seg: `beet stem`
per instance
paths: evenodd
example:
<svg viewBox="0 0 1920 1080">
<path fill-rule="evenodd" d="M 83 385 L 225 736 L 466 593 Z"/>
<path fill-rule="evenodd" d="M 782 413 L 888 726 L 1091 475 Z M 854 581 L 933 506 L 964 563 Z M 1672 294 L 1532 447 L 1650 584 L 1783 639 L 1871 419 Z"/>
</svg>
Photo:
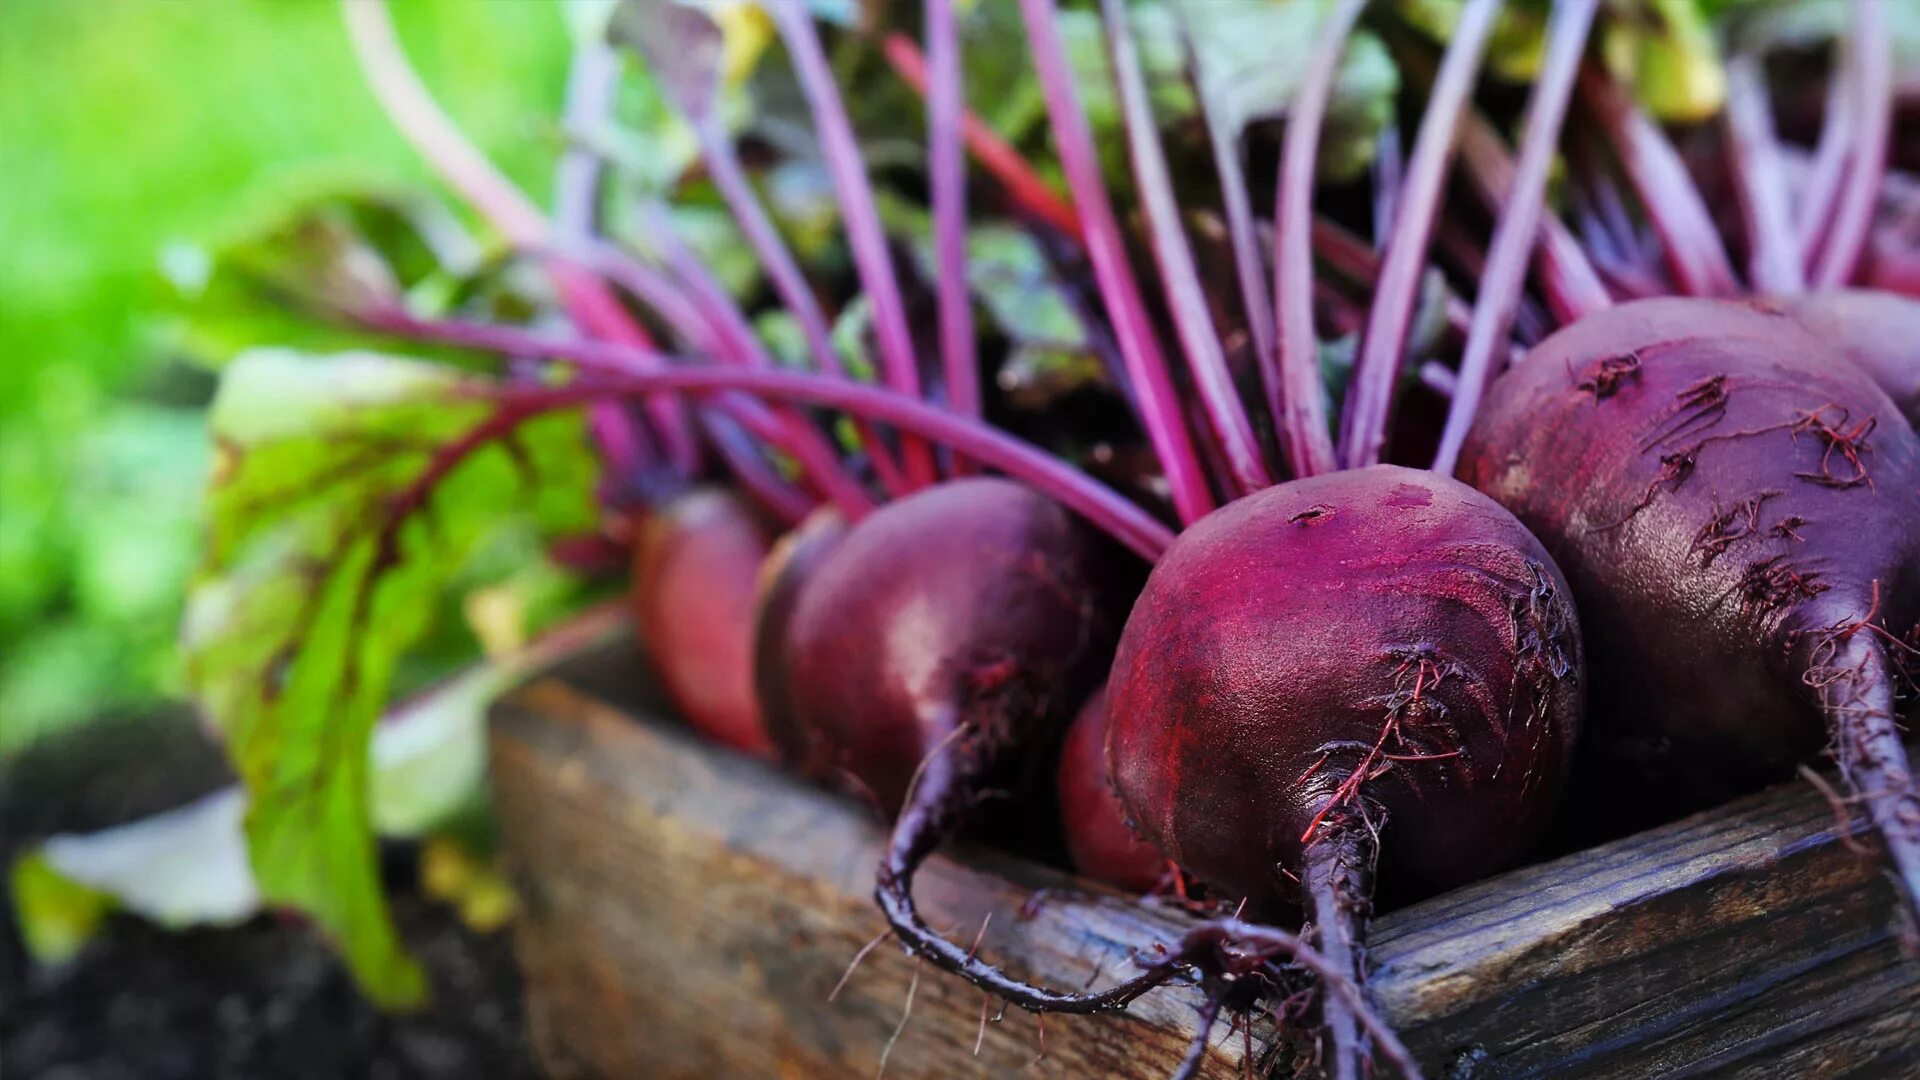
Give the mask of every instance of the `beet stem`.
<svg viewBox="0 0 1920 1080">
<path fill-rule="evenodd" d="M 732 144 L 716 123 L 699 123 L 694 126 L 708 175 L 789 314 L 793 315 L 818 370 L 838 377 L 847 374 L 832 340 L 830 328 L 816 297 L 792 253 L 747 178 Z"/>
<path fill-rule="evenodd" d="M 1848 56 L 1855 78 L 1853 104 L 1858 113 L 1853 135 L 1853 154 L 1835 205 L 1832 222 L 1810 281 L 1815 290 L 1841 288 L 1849 283 L 1858 264 L 1876 213 L 1880 188 L 1885 174 L 1894 90 L 1892 55 L 1894 36 L 1887 31 L 1880 0 L 1854 0 L 1850 6 L 1851 41 Z"/>
<path fill-rule="evenodd" d="M 535 333 L 512 327 L 468 322 L 420 320 L 398 310 L 364 314 L 363 321 L 378 329 L 407 337 L 509 355 L 553 356 L 602 373 L 596 381 L 549 387 L 487 387 L 476 391 L 555 409 L 590 403 L 606 396 L 639 396 L 662 392 L 709 394 L 731 391 L 823 406 L 907 429 L 1000 470 L 1057 500 L 1149 561 L 1156 560 L 1173 538 L 1171 531 L 1116 492 L 1050 454 L 980 422 L 957 416 L 942 408 L 871 385 L 809 373 L 705 366 L 658 365 L 656 355 L 619 344 Z"/>
<path fill-rule="evenodd" d="M 1178 201 L 1158 134 L 1141 65 L 1122 0 L 1100 0 L 1133 167 L 1135 187 L 1142 204 L 1167 301 L 1202 406 L 1235 493 L 1246 494 L 1270 486 L 1273 481 L 1261 459 L 1261 451 L 1227 365 L 1223 345 L 1213 322 L 1193 254 L 1182 228 Z"/>
<path fill-rule="evenodd" d="M 579 144 L 579 138 L 603 124 L 618 86 L 619 68 L 617 57 L 605 43 L 594 42 L 579 46 L 573 53 L 563 105 L 563 125 L 571 140 L 555 169 L 552 223 L 549 231 L 557 248 L 584 246 L 596 233 L 603 167 L 602 158 Z M 621 408 L 602 406 L 592 412 L 589 424 L 614 476 L 639 476 L 640 458 L 652 456 L 645 445 L 651 441 L 633 416 Z M 623 314 L 616 299 L 591 285 L 583 286 L 594 295 L 588 302 L 604 313 L 594 321 L 618 321 Z M 750 474 L 758 461 L 741 461 Z M 755 475 L 750 482 L 757 485 L 767 477 Z"/>
<path fill-rule="evenodd" d="M 746 177 L 733 145 L 716 121 L 704 120 L 692 124 L 707 173 L 787 311 L 798 324 L 817 371 L 846 378 L 846 371 L 833 342 L 825 315 L 791 251 Z M 897 496 L 910 490 L 888 445 L 869 425 L 861 425 L 856 431 L 888 494 Z"/>
<path fill-rule="evenodd" d="M 885 382 L 898 394 L 918 398 L 922 395 L 915 349 L 887 238 L 875 204 L 874 195 L 853 129 L 807 5 L 801 0 L 778 0 L 767 7 L 785 44 L 813 118 L 823 158 L 831 178 L 858 277 L 870 304 Z M 902 439 L 902 455 L 907 477 L 917 486 L 934 482 L 936 474 L 931 452 L 922 439 Z"/>
<path fill-rule="evenodd" d="M 974 419 L 981 416 L 982 408 L 971 291 L 968 283 L 966 241 L 967 209 L 966 165 L 962 141 L 963 95 L 959 34 L 952 0 L 925 0 L 925 18 L 931 87 L 927 99 L 928 168 L 936 248 L 939 333 L 949 408 Z M 956 461 L 956 472 L 965 472 L 964 462 Z"/>
<path fill-rule="evenodd" d="M 754 333 L 736 302 L 699 258 L 682 242 L 663 207 L 653 203 L 643 210 L 644 216 L 670 266 L 691 291 L 695 305 L 701 310 L 713 332 L 714 355 L 736 364 L 766 370 L 777 366 Z M 814 482 L 850 520 L 857 520 L 874 507 L 873 499 L 843 468 L 834 448 L 802 412 L 794 408 L 778 409 L 786 437 L 779 442 L 794 455 Z"/>
<path fill-rule="evenodd" d="M 1842 72 L 1836 71 L 1830 79 L 1824 107 L 1822 127 L 1801 193 L 1797 201 L 1796 230 L 1806 270 L 1810 272 L 1815 268 L 1819 249 L 1834 215 L 1836 201 L 1846 173 L 1856 111 L 1848 106 L 1855 90 Z"/>
<path fill-rule="evenodd" d="M 1211 510 L 1215 505 L 1183 418 L 1174 386 L 1103 182 L 1089 126 L 1059 32 L 1053 0 L 1019 0 L 1034 64 L 1041 83 L 1055 144 L 1079 214 L 1090 260 L 1137 397 L 1142 423 L 1165 474 L 1180 520 L 1191 523 Z"/>
<path fill-rule="evenodd" d="M 816 500 L 781 477 L 762 455 L 749 435 L 778 448 L 788 434 L 782 422 L 755 399 L 740 397 L 729 401 L 730 409 L 726 412 L 703 409 L 697 411 L 696 417 L 715 449 L 725 461 L 730 472 L 745 491 L 781 524 L 790 527 L 802 521 L 816 507 Z"/>
<path fill-rule="evenodd" d="M 1792 225 L 1777 136 L 1760 61 L 1750 55 L 1740 55 L 1727 64 L 1726 126 L 1733 157 L 1729 170 L 1741 208 L 1749 249 L 1749 280 L 1756 290 L 1779 297 L 1804 291 L 1806 283 L 1798 240 Z"/>
<path fill-rule="evenodd" d="M 1365 0 L 1344 0 L 1328 14 L 1308 60 L 1308 65 L 1292 101 L 1284 139 L 1275 210 L 1275 321 L 1279 345 L 1271 363 L 1262 367 L 1262 375 L 1283 456 L 1294 477 L 1307 478 L 1339 467 L 1327 416 L 1313 316 L 1312 205 L 1319 137 L 1347 39 L 1365 6 Z"/>
<path fill-rule="evenodd" d="M 1638 107 L 1628 91 L 1603 70 L 1590 64 L 1580 75 L 1580 95 L 1601 126 L 1662 243 L 1668 264 L 1683 294 L 1699 296 L 1730 296 L 1738 291 L 1730 260 L 1699 188 L 1666 133 Z"/>
<path fill-rule="evenodd" d="M 1398 201 L 1401 196 L 1405 173 L 1404 151 L 1398 125 L 1390 120 L 1380 134 L 1372 167 L 1373 177 L 1372 236 L 1374 250 L 1383 253 L 1389 243 L 1398 214 Z"/>
<path fill-rule="evenodd" d="M 1210 108 L 1206 95 L 1197 95 L 1218 179 L 1230 246 L 1235 264 L 1237 284 L 1257 366 L 1262 371 L 1272 362 L 1275 339 L 1274 313 L 1268 301 L 1272 288 L 1258 238 L 1239 137 L 1216 108 Z M 1175 4 L 1189 71 L 1199 71 L 1185 8 Z"/>
<path fill-rule="evenodd" d="M 1562 326 L 1612 306 L 1612 297 L 1584 247 L 1552 208 L 1541 208 L 1541 233 L 1535 258 L 1545 300 Z M 1478 112 L 1470 112 L 1462 122 L 1459 154 L 1474 188 L 1497 219 L 1510 197 L 1514 164 L 1495 128 Z"/>
<path fill-rule="evenodd" d="M 1407 339 L 1420 291 L 1459 123 L 1474 89 L 1481 57 L 1500 6 L 1497 0 L 1472 0 L 1464 6 L 1450 36 L 1408 163 L 1406 179 L 1398 199 L 1397 226 L 1383 254 L 1380 281 L 1362 337 L 1345 406 L 1339 459 L 1346 468 L 1358 468 L 1378 464 L 1385 444 L 1406 351 Z"/>
<path fill-rule="evenodd" d="M 969 109 L 962 112 L 962 135 L 967 151 L 978 164 L 999 183 L 1016 210 L 1080 243 L 1081 227 L 1077 212 L 1048 185 L 1028 161 Z M 890 33 L 883 42 L 882 51 L 890 66 L 915 92 L 925 97 L 928 91 L 927 63 L 911 39 L 900 33 Z"/>
<path fill-rule="evenodd" d="M 548 242 L 552 229 L 542 213 L 469 142 L 429 92 L 409 62 L 395 32 L 386 0 L 342 0 L 341 8 L 353 49 L 368 83 L 390 120 L 428 163 L 515 247 L 539 247 Z M 651 347 L 652 340 L 597 277 L 568 260 L 549 260 L 548 270 L 568 312 L 583 330 L 637 347 Z M 676 469 L 690 474 L 698 465 L 698 449 L 676 402 L 659 401 L 646 404 Z M 600 410 L 593 425 L 599 438 L 613 440 L 616 456 L 632 454 L 625 419 Z"/>
<path fill-rule="evenodd" d="M 1563 0 L 1554 7 L 1545 58 L 1530 101 L 1508 200 L 1498 218 L 1462 358 L 1457 386 L 1432 468 L 1443 475 L 1452 475 L 1483 395 L 1504 366 L 1511 327 L 1522 297 L 1525 274 L 1541 234 L 1539 225 L 1552 160 L 1598 0 Z"/>
</svg>

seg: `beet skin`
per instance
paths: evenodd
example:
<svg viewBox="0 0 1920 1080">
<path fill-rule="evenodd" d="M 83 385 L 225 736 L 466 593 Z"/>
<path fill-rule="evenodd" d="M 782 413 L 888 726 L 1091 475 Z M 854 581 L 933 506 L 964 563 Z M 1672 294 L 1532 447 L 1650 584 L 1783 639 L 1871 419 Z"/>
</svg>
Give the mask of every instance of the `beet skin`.
<svg viewBox="0 0 1920 1080">
<path fill-rule="evenodd" d="M 1147 892 L 1170 872 L 1167 857 L 1133 830 L 1109 779 L 1105 756 L 1106 698 L 1104 690 L 1096 692 L 1072 722 L 1062 746 L 1056 784 L 1064 834 L 1074 865 L 1083 875 L 1136 892 Z"/>
<path fill-rule="evenodd" d="M 752 641 L 757 577 L 772 540 L 763 522 L 737 497 L 716 489 L 696 489 L 677 496 L 650 512 L 642 525 L 635 553 L 632 591 L 640 634 L 666 693 L 691 727 L 717 742 L 763 757 L 773 753 L 754 693 Z"/>
<path fill-rule="evenodd" d="M 800 763 L 812 772 L 866 790 L 888 814 L 899 810 L 923 758 L 965 726 L 960 742 L 982 764 L 1008 746 L 1047 748 L 1101 677 L 1135 576 L 1131 558 L 1059 505 L 1010 480 L 978 478 L 944 483 L 886 505 L 852 528 L 805 575 L 786 621 L 785 641 L 763 653 L 763 664 L 778 671 L 765 693 L 783 695 Z"/>
<path fill-rule="evenodd" d="M 1461 476 L 1505 505 L 1537 534 L 1567 574 L 1587 632 L 1595 693 L 1594 749 L 1631 760 L 1634 771 L 1661 770 L 1703 802 L 1788 774 L 1831 741 L 1843 772 L 1868 805 L 1911 892 L 1920 880 L 1920 810 L 1894 718 L 1899 664 L 1912 657 L 1920 602 L 1920 442 L 1887 395 L 1839 352 L 1796 330 L 1791 315 L 1770 316 L 1779 333 L 1752 333 L 1757 306 L 1699 299 L 1627 304 L 1589 317 L 1548 339 L 1493 385 L 1463 452 Z"/>
<path fill-rule="evenodd" d="M 1294 898 L 1307 843 L 1334 825 L 1378 829 L 1381 887 L 1405 894 L 1435 891 L 1483 876 L 1518 857 L 1543 826 L 1563 778 L 1582 712 L 1581 657 L 1573 606 L 1551 558 L 1508 512 L 1464 485 L 1429 472 L 1378 466 L 1295 481 L 1240 499 L 1187 528 L 1155 568 L 1126 626 L 1109 685 L 1109 761 L 1120 796 L 1143 832 L 1187 871 L 1269 909 Z"/>
</svg>

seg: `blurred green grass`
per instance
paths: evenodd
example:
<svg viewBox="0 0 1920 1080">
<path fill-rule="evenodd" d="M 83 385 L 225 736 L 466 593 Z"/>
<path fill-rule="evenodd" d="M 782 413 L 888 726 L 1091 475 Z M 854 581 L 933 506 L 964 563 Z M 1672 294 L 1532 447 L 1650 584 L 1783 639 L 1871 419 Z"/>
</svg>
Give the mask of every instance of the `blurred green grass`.
<svg viewBox="0 0 1920 1080">
<path fill-rule="evenodd" d="M 195 398 L 205 392 L 169 344 L 160 262 L 192 252 L 231 224 L 325 178 L 422 184 L 428 175 L 386 123 L 359 79 L 334 2 L 320 0 L 6 0 L 0 3 L 0 434 L 0 754 L 87 717 L 141 709 L 179 691 L 172 647 L 186 575 L 191 571 L 207 452 Z M 557 139 L 555 120 L 569 51 L 558 0 L 396 0 L 394 19 L 424 77 L 470 135 L 538 198 L 545 197 Z"/>
</svg>

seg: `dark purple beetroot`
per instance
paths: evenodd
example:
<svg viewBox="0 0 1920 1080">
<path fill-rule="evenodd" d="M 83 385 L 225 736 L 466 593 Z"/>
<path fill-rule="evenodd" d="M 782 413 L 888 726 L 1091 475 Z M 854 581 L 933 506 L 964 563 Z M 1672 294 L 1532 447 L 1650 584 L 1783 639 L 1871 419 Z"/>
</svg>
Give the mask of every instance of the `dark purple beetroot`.
<svg viewBox="0 0 1920 1080">
<path fill-rule="evenodd" d="M 1862 289 L 1816 294 L 1785 301 L 1795 318 L 1815 336 L 1837 348 L 1862 369 L 1890 396 L 1911 425 L 1920 425 L 1920 300 L 1890 292 Z"/>
<path fill-rule="evenodd" d="M 1884 835 L 1912 899 L 1920 882 L 1920 810 L 1895 721 L 1896 667 L 1911 656 L 1920 610 L 1920 443 L 1893 403 L 1863 372 L 1803 333 L 1751 334 L 1754 307 L 1710 300 L 1666 300 L 1624 305 L 1589 317 L 1546 340 L 1493 386 L 1464 449 L 1460 475 L 1510 509 L 1538 535 L 1566 572 L 1587 630 L 1598 707 L 1607 724 L 1593 728 L 1594 748 L 1670 774 L 1703 801 L 1781 777 L 1829 744 Z"/>
<path fill-rule="evenodd" d="M 772 540 L 764 523 L 737 497 L 716 489 L 696 489 L 674 497 L 649 513 L 642 524 L 635 550 L 632 593 L 641 636 L 665 692 L 691 727 L 712 740 L 756 755 L 771 756 L 772 749 L 754 693 L 753 628 L 757 579 Z"/>
<path fill-rule="evenodd" d="M 1343 868 L 1365 878 L 1376 828 L 1381 884 L 1402 895 L 1432 892 L 1479 877 L 1516 859 L 1543 827 L 1563 778 L 1582 712 L 1581 657 L 1573 607 L 1551 558 L 1508 512 L 1466 486 L 1429 472 L 1378 466 L 1295 481 L 1243 498 L 1189 527 L 1155 568 L 1126 628 L 1109 685 L 1109 762 L 1121 798 L 1141 830 L 1183 868 L 1268 911 L 1295 900 L 1314 850 L 1361 865 Z"/>
<path fill-rule="evenodd" d="M 984 792 L 1049 755 L 1075 709 L 1099 683 L 1142 568 L 1134 558 L 1060 506 L 1016 482 L 972 477 L 943 483 L 886 505 L 851 529 L 804 573 L 784 622 L 785 637 L 760 651 L 763 694 L 781 697 L 802 767 L 869 796 L 877 808 L 899 815 L 877 881 L 876 898 L 905 947 L 1027 1007 L 1076 1009 L 1076 995 L 1050 995 L 1019 983 L 925 925 L 911 901 L 912 874 L 940 842 L 967 824 Z M 1125 1004 L 1102 999 L 1077 1009 L 1095 1011 Z"/>
<path fill-rule="evenodd" d="M 753 633 L 753 669 L 754 689 L 768 735 L 781 758 L 807 775 L 819 777 L 829 772 L 824 761 L 813 760 L 821 749 L 815 740 L 796 720 L 789 700 L 786 643 L 793 614 L 803 586 L 828 553 L 834 549 L 848 532 L 846 519 L 832 508 L 821 508 L 777 540 L 761 568 L 757 586 Z"/>
<path fill-rule="evenodd" d="M 984 766 L 1008 747 L 1050 747 L 1084 697 L 1099 682 L 1137 573 L 1124 553 L 1059 505 L 1011 481 L 981 478 L 941 484 L 887 505 L 854 527 L 803 576 L 777 657 L 781 683 L 791 721 L 809 743 L 801 763 L 859 783 L 887 813 L 899 812 L 920 762 L 939 745 L 957 746 Z"/>
<path fill-rule="evenodd" d="M 1136 892 L 1146 892 L 1161 882 L 1172 866 L 1164 854 L 1139 836 L 1129 823 L 1108 775 L 1105 752 L 1106 694 L 1097 690 L 1073 721 L 1062 745 L 1056 785 L 1064 834 L 1074 865 L 1083 875 Z"/>
<path fill-rule="evenodd" d="M 1472 880 L 1515 860 L 1543 829 L 1564 778 L 1583 712 L 1581 652 L 1573 605 L 1552 559 L 1508 512 L 1463 484 L 1430 472 L 1385 465 L 1298 480 L 1240 499 L 1187 528 L 1156 566 L 1125 630 L 1109 684 L 1109 763 L 1120 797 L 1141 831 L 1184 869 L 1266 913 L 1298 903 L 1309 912 L 1318 949 L 1342 981 L 1365 985 L 1364 936 L 1377 885 L 1404 898 Z M 1367 1052 L 1352 1005 L 1328 982 L 1321 996 L 1328 1072 L 1343 1080 L 1364 1074 Z"/>
</svg>

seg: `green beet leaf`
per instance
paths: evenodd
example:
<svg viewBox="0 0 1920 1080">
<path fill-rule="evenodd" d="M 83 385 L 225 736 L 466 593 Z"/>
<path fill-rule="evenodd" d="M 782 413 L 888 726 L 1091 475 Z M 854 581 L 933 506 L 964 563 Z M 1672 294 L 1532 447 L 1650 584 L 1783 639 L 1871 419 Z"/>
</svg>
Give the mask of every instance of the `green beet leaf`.
<svg viewBox="0 0 1920 1080">
<path fill-rule="evenodd" d="M 305 911 L 337 940 L 353 973 L 373 999 L 392 1007 L 416 1003 L 426 994 L 422 973 L 403 953 L 381 892 L 369 804 L 368 744 L 374 722 L 388 702 L 396 662 L 426 634 L 443 593 L 483 542 L 503 529 L 577 530 L 590 524 L 594 468 L 575 415 L 555 414 L 510 423 L 477 393 L 486 379 L 425 362 L 363 352 L 320 358 L 283 349 L 243 353 L 225 372 L 209 420 L 217 453 L 210 488 L 204 565 L 191 593 L 182 637 L 189 677 L 200 703 L 225 732 L 231 757 L 251 801 L 246 826 L 249 857 L 264 900 Z"/>
</svg>

